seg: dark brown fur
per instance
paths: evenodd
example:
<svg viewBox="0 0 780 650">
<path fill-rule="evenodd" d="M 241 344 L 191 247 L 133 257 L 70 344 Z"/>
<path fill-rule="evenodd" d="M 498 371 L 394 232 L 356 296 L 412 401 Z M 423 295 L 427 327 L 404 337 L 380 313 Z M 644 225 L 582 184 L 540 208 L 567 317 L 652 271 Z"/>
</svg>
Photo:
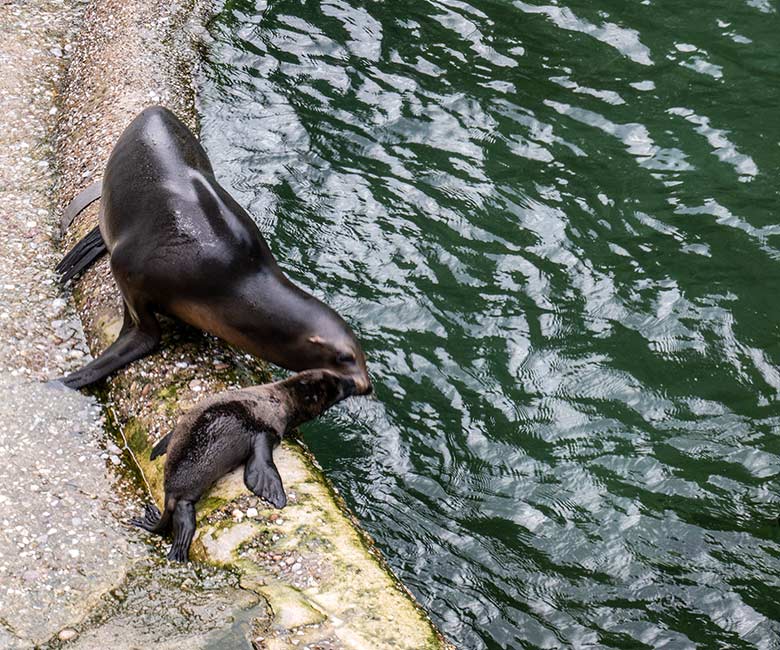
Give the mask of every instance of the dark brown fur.
<svg viewBox="0 0 780 650">
<path fill-rule="evenodd" d="M 173 543 L 168 558 L 186 562 L 195 527 L 195 504 L 214 482 L 245 462 L 244 480 L 249 490 L 281 509 L 286 503 L 286 496 L 272 456 L 273 449 L 290 429 L 319 415 L 332 405 L 356 392 L 355 381 L 327 370 L 308 370 L 279 382 L 220 393 L 203 400 L 179 420 L 173 432 L 156 446 L 152 454 L 153 458 L 167 451 L 164 484 L 164 510 L 161 514 L 154 505 L 147 505 L 144 516 L 131 520 L 132 524 L 161 535 L 173 532 Z"/>
</svg>

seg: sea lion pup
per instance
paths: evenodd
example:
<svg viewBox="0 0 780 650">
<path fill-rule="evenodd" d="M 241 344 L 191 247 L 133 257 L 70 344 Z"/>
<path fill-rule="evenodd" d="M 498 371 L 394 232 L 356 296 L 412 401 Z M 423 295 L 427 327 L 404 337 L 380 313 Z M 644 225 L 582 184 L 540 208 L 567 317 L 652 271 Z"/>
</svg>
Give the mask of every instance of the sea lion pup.
<svg viewBox="0 0 780 650">
<path fill-rule="evenodd" d="M 255 356 L 294 371 L 323 367 L 353 378 L 360 394 L 371 392 L 364 353 L 352 330 L 334 310 L 291 283 L 282 273 L 253 219 L 217 181 L 206 153 L 189 129 L 169 110 L 156 105 L 141 112 L 122 133 L 112 151 L 100 185 L 93 184 L 74 199 L 63 218 L 64 225 L 97 197 L 101 200 L 99 224 L 68 253 L 58 267 L 64 281 L 76 276 L 106 252 L 124 303 L 124 321 L 117 340 L 88 365 L 60 380 L 69 387 L 78 388 L 97 382 L 127 364 L 152 352 L 161 340 L 156 313 L 169 314 L 214 335 Z"/>
<path fill-rule="evenodd" d="M 143 517 L 132 519 L 130 523 L 155 534 L 166 535 L 172 531 L 173 542 L 167 558 L 185 563 L 196 526 L 195 504 L 214 482 L 245 462 L 244 481 L 249 490 L 279 508 L 286 506 L 286 497 L 278 471 L 273 461 L 272 450 L 289 430 L 319 415 L 334 404 L 356 392 L 355 380 L 326 370 L 309 370 L 275 383 L 222 392 L 202 401 L 180 418 L 170 437 L 164 471 L 164 510 L 162 514 L 154 504 L 147 505 Z"/>
</svg>

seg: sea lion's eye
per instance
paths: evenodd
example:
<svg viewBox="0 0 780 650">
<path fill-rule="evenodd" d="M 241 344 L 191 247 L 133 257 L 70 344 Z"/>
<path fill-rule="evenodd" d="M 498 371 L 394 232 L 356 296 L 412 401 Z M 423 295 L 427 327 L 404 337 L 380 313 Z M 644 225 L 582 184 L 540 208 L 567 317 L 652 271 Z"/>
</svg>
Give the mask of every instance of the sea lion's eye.
<svg viewBox="0 0 780 650">
<path fill-rule="evenodd" d="M 351 363 L 355 361 L 355 357 L 354 353 L 348 352 L 350 353 L 340 353 L 337 357 L 337 362 L 342 364 Z"/>
</svg>

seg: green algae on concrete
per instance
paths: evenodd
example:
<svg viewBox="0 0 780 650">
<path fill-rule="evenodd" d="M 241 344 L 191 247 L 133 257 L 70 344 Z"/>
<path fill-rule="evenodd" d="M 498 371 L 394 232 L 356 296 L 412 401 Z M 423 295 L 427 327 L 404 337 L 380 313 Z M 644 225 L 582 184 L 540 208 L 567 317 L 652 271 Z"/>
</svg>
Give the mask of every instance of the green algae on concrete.
<svg viewBox="0 0 780 650">
<path fill-rule="evenodd" d="M 408 592 L 398 583 L 303 448 L 294 442 L 286 442 L 275 454 L 290 504 L 282 511 L 270 510 L 244 487 L 240 470 L 224 478 L 198 506 L 199 525 L 192 551 L 192 559 L 237 572 L 240 590 L 258 595 L 270 613 L 263 623 L 245 621 L 241 636 L 252 635 L 254 647 L 274 650 L 312 645 L 327 649 L 387 648 L 417 650 L 448 647 Z M 113 143 L 132 118 L 149 104 L 164 104 L 195 129 L 193 80 L 197 63 L 195 52 L 204 6 L 185 2 L 103 0 L 90 4 L 63 98 L 57 156 L 59 162 L 61 207 L 94 179 L 100 176 Z M 152 462 L 148 456 L 152 443 L 171 430 L 179 416 L 207 393 L 268 380 L 268 373 L 261 364 L 207 336 L 170 321 L 164 321 L 161 350 L 117 373 L 107 384 L 105 399 L 126 452 L 122 458 L 133 464 L 159 505 L 162 500 L 162 459 Z M 105 257 L 75 283 L 74 295 L 93 354 L 113 341 L 121 321 L 120 301 Z M 97 223 L 96 204 L 82 213 L 64 239 L 63 250 L 70 247 Z M 100 647 L 109 631 L 84 625 L 79 648 Z M 135 625 L 119 608 L 114 629 Z M 129 534 L 151 539 L 146 533 L 131 530 Z M 116 647 L 127 647 L 131 640 L 121 639 Z M 235 598 L 242 602 L 248 595 L 237 591 Z"/>
<path fill-rule="evenodd" d="M 443 647 L 440 638 L 426 617 L 384 564 L 334 496 L 326 480 L 299 443 L 287 440 L 275 453 L 275 458 L 290 500 L 283 510 L 272 509 L 245 489 L 241 467 L 219 481 L 197 508 L 198 526 L 191 553 L 192 560 L 214 563 L 235 569 L 241 576 L 241 586 L 264 596 L 273 612 L 273 617 L 264 633 L 267 648 L 286 648 L 293 639 L 305 644 L 337 642 L 344 648 L 403 648 L 418 649 Z M 134 421 L 124 430 L 146 480 L 152 488 L 158 504 L 162 505 L 163 458 L 153 461 L 147 460 L 151 445 L 144 437 L 140 422 Z"/>
<path fill-rule="evenodd" d="M 216 555 L 231 562 L 242 574 L 241 585 L 265 595 L 275 612 L 267 640 L 268 648 L 283 648 L 287 635 L 302 630 L 302 644 L 315 644 L 326 639 L 337 640 L 344 648 L 440 648 L 442 642 L 425 616 L 391 574 L 366 545 L 364 536 L 357 530 L 334 498 L 324 478 L 301 447 L 295 443 L 286 443 L 277 451 L 276 460 L 290 498 L 289 505 L 281 511 L 260 508 L 247 529 L 247 519 L 228 527 L 202 525 L 199 540 L 207 556 Z M 234 474 L 229 478 L 236 483 L 241 480 L 240 475 Z M 242 527 L 240 535 L 233 535 L 234 527 Z M 251 511 L 251 506 L 242 508 L 241 512 Z"/>
</svg>

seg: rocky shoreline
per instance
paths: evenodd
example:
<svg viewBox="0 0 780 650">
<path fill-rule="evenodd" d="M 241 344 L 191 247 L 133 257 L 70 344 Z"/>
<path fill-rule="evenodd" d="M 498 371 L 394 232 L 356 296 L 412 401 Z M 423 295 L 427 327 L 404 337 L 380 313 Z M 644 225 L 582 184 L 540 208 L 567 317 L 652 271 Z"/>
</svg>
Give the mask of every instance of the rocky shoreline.
<svg viewBox="0 0 780 650">
<path fill-rule="evenodd" d="M 161 546 L 140 532 L 125 528 L 120 522 L 143 503 L 145 486 L 159 501 L 162 461 L 148 462 L 149 446 L 205 393 L 267 380 L 263 365 L 196 331 L 166 320 L 161 351 L 117 374 L 101 396 L 109 417 L 104 428 L 90 398 L 39 386 L 20 397 L 58 405 L 90 415 L 75 444 L 94 446 L 93 467 L 76 457 L 70 471 L 78 475 L 80 466 L 95 484 L 71 497 L 74 509 L 90 508 L 95 520 L 78 521 L 87 543 L 94 538 L 88 564 L 78 570 L 66 548 L 62 565 L 51 570 L 88 577 L 58 596 L 74 606 L 55 616 L 33 587 L 22 589 L 25 566 L 40 567 L 39 557 L 15 555 L 7 571 L 18 584 L 10 600 L 0 600 L 0 643 L 12 647 L 124 648 L 154 646 L 164 648 L 433 648 L 448 647 L 408 593 L 394 578 L 301 445 L 287 443 L 276 456 L 291 502 L 283 512 L 271 511 L 245 489 L 238 473 L 225 478 L 199 509 L 199 534 L 193 547 L 196 564 L 189 567 L 165 566 Z M 42 156 L 48 167 L 37 179 L 35 217 L 3 216 L 3 233 L 12 243 L 33 229 L 35 265 L 19 257 L 25 246 L 0 249 L 3 261 L 21 260 L 19 274 L 27 278 L 13 310 L 0 303 L 0 318 L 6 310 L 0 358 L 6 383 L 50 378 L 83 364 L 85 355 L 103 348 L 114 339 L 121 323 L 119 298 L 105 258 L 72 287 L 72 302 L 83 326 L 83 334 L 67 293 L 59 293 L 52 270 L 57 259 L 56 230 L 60 211 L 82 189 L 98 178 L 112 145 L 132 117 L 149 104 L 162 104 L 172 109 L 197 132 L 194 84 L 206 5 L 192 3 L 106 0 L 85 5 L 57 1 L 0 3 L 5 44 L 0 45 L 0 63 L 10 71 L 16 55 L 31 59 L 13 74 L 33 81 L 18 106 L 39 95 L 37 109 L 24 117 L 32 128 L 11 142 L 55 142 Z M 25 295 L 36 295 L 45 282 L 44 301 L 54 306 L 43 317 L 18 332 L 5 328 L 5 322 L 25 311 Z M 0 437 L 18 463 L 35 463 L 36 438 L 28 434 L 26 447 L 9 427 Z M 62 253 L 96 224 L 97 209 L 94 205 L 78 218 L 59 246 Z M 36 620 L 25 628 L 12 613 L 28 601 L 44 611 L 45 626 Z M 74 429 L 55 413 L 44 424 L 50 432 Z M 0 103 L 14 106 L 9 82 L 1 81 Z M 24 196 L 14 178 L 3 182 L 3 192 Z M 32 157 L 18 164 L 36 171 L 41 160 Z M 16 368 L 20 343 L 31 351 Z M 38 30 L 41 43 L 30 46 L 30 35 Z M 105 531 L 94 533 L 100 517 L 105 518 Z M 118 557 L 107 565 L 108 548 Z M 47 343 L 36 343 L 39 329 Z M 48 541 L 39 535 L 41 553 Z M 57 462 L 45 470 L 53 477 Z M 27 507 L 48 508 L 45 501 Z"/>
</svg>

